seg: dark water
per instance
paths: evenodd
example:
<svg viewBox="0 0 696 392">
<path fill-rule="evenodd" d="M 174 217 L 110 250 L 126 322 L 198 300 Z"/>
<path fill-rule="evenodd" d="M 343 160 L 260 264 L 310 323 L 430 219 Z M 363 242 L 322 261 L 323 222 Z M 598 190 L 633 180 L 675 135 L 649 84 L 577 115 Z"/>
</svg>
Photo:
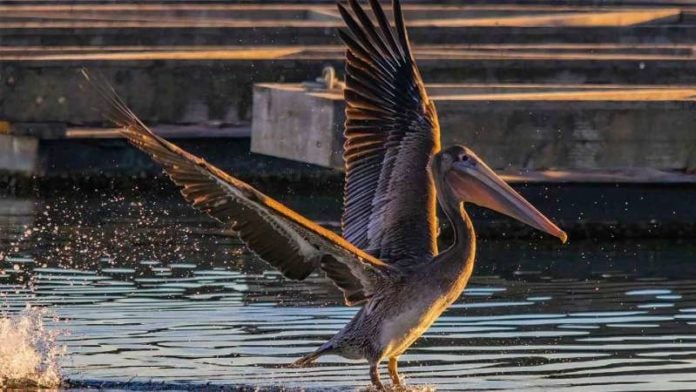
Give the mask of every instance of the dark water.
<svg viewBox="0 0 696 392">
<path fill-rule="evenodd" d="M 118 389 L 179 388 L 192 390 L 203 384 L 350 390 L 368 386 L 367 365 L 334 357 L 323 357 L 316 366 L 304 370 L 286 367 L 298 357 L 313 350 L 343 326 L 357 310 L 343 306 L 339 292 L 318 273 L 303 282 L 289 282 L 247 252 L 237 240 L 224 234 L 224 229 L 180 204 L 173 197 L 91 194 L 78 197 L 27 200 L 7 198 L 0 200 L 0 295 L 9 314 L 17 313 L 28 303 L 51 307 L 61 320 L 48 323 L 67 332 L 59 340 L 68 350 L 60 361 L 63 377 L 69 384 L 106 385 Z M 401 358 L 401 371 L 409 385 L 434 387 L 438 390 L 509 391 L 617 391 L 696 390 L 696 274 L 694 270 L 696 247 L 692 241 L 588 241 L 561 246 L 547 238 L 530 241 L 481 240 L 477 270 L 463 297 Z M 337 199 L 296 197 L 286 201 L 313 219 L 330 223 L 339 217 Z"/>
</svg>

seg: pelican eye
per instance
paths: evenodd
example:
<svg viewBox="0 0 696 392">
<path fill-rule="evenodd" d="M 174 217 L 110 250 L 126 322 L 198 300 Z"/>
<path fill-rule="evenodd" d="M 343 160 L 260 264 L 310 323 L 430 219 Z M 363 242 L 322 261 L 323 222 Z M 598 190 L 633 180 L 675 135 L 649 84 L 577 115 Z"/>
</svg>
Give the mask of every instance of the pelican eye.
<svg viewBox="0 0 696 392">
<path fill-rule="evenodd" d="M 475 167 L 477 163 L 475 158 L 474 158 L 470 156 L 466 153 L 461 153 L 458 157 L 459 162 L 465 163 L 471 167 Z"/>
</svg>

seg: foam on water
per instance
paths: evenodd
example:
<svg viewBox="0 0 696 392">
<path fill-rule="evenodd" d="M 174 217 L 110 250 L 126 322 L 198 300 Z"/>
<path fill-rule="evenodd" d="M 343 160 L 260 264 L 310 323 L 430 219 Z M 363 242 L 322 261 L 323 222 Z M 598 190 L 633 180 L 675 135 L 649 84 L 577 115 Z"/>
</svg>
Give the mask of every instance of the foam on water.
<svg viewBox="0 0 696 392">
<path fill-rule="evenodd" d="M 366 390 L 368 392 L 378 392 L 382 391 L 393 392 L 435 392 L 436 388 L 431 385 L 411 385 L 397 386 L 391 385 L 387 382 L 385 382 L 383 391 L 373 386 L 368 386 Z"/>
<path fill-rule="evenodd" d="M 47 327 L 44 320 L 55 316 L 45 309 L 28 307 L 14 316 L 4 312 L 0 313 L 0 389 L 10 386 L 16 387 L 27 386 L 54 387 L 59 385 L 61 381 L 59 359 L 63 355 L 65 348 L 59 345 L 56 340 L 62 334 L 60 330 Z"/>
</svg>

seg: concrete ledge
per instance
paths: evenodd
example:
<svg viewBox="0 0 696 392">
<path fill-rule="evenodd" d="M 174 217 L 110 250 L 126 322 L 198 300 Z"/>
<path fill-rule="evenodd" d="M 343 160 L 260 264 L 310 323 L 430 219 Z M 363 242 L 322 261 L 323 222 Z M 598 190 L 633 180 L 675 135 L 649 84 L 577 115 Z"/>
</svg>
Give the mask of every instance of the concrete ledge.
<svg viewBox="0 0 696 392">
<path fill-rule="evenodd" d="M 4 21 L 17 24 L 23 21 L 59 21 L 82 20 L 93 22 L 124 22 L 159 23 L 168 22 L 193 23 L 207 20 L 231 23 L 249 21 L 310 21 L 314 22 L 329 21 L 338 21 L 340 17 L 333 0 L 321 4 L 275 4 L 271 1 L 248 1 L 252 4 L 237 4 L 233 1 L 217 2 L 135 1 L 112 3 L 96 1 L 82 1 L 71 4 L 60 0 L 39 4 L 35 1 L 4 1 L 0 6 Z M 629 24 L 640 23 L 645 20 L 651 21 L 674 15 L 683 10 L 688 13 L 693 3 L 680 3 L 665 1 L 658 4 L 634 5 L 611 4 L 605 1 L 605 5 L 584 3 L 548 4 L 532 5 L 517 1 L 517 4 L 500 5 L 492 2 L 457 4 L 449 4 L 445 1 L 429 2 L 423 1 L 419 3 L 409 2 L 403 5 L 403 11 L 407 20 L 418 21 L 446 20 L 450 19 L 475 21 L 513 18 L 525 24 L 541 24 L 552 18 L 567 16 L 571 21 L 578 15 L 590 16 L 590 20 L 582 20 L 585 25 L 606 22 L 605 15 L 610 15 L 613 22 L 616 14 L 626 16 Z M 384 9 L 391 15 L 391 7 L 386 3 Z M 556 19 L 551 20 L 558 26 Z"/>
<path fill-rule="evenodd" d="M 0 29 L 61 29 L 84 28 L 91 29 L 114 28 L 173 28 L 228 27 L 235 28 L 258 27 L 341 27 L 342 23 L 339 14 L 334 7 L 311 7 L 290 9 L 238 7 L 208 7 L 208 13 L 204 7 L 179 8 L 173 5 L 166 8 L 133 6 L 129 9 L 110 7 L 71 8 L 57 7 L 18 6 L 8 7 L 0 6 Z M 680 8 L 608 9 L 594 8 L 566 9 L 526 9 L 522 10 L 486 9 L 435 6 L 428 8 L 407 6 L 405 12 L 410 28 L 431 27 L 620 27 L 648 24 L 678 23 L 681 15 Z"/>
<path fill-rule="evenodd" d="M 693 207 L 696 188 L 696 175 L 654 170 L 575 171 L 522 171 L 506 170 L 502 175 L 531 202 L 568 230 L 572 240 L 583 238 L 605 238 L 609 239 L 645 237 L 680 238 L 696 238 L 696 211 Z M 147 156 L 120 139 L 90 138 L 38 139 L 39 156 L 37 173 L 20 173 L 0 170 L 0 193 L 28 194 L 33 195 L 38 192 L 49 197 L 57 194 L 120 194 L 124 192 L 154 192 L 166 196 L 168 200 L 180 201 L 176 188 L 161 172 L 161 168 Z M 184 138 L 176 141 L 182 148 L 202 157 L 234 175 L 242 178 L 268 194 L 287 202 L 297 209 L 296 196 L 301 193 L 309 203 L 316 202 L 316 197 L 323 197 L 322 204 L 329 203 L 336 212 L 333 218 L 324 217 L 320 220 L 339 219 L 343 173 L 317 166 L 249 153 L 249 138 Z M 483 237 L 529 238 L 539 234 L 498 214 L 474 207 L 469 210 L 475 220 L 478 233 Z M 317 212 L 313 205 L 310 211 Z"/>
<path fill-rule="evenodd" d="M 5 134 L 0 134 L 0 170 L 2 170 L 29 175 L 35 174 L 38 166 L 38 139 L 30 136 L 20 136 Z"/>
<path fill-rule="evenodd" d="M 231 127 L 214 127 L 202 125 L 191 125 L 187 126 L 175 125 L 160 125 L 150 126 L 158 135 L 168 139 L 205 139 L 228 138 L 249 138 L 251 133 L 251 127 L 247 126 Z M 65 133 L 65 138 L 70 139 L 122 139 L 118 128 L 103 128 L 73 127 L 67 129 Z"/>
<path fill-rule="evenodd" d="M 9 131 L 10 134 L 18 136 L 29 136 L 41 139 L 57 139 L 65 137 L 66 131 L 66 125 L 63 123 L 22 123 L 20 122 L 11 124 Z"/>
<path fill-rule="evenodd" d="M 195 27 L 179 26 L 159 27 L 85 28 L 78 25 L 72 27 L 28 28 L 6 28 L 0 35 L 0 45 L 9 46 L 74 45 L 78 46 L 103 45 L 226 45 L 231 43 L 249 45 L 306 44 L 317 45 L 338 44 L 334 25 L 320 26 L 292 26 L 282 27 L 272 24 L 268 26 L 223 27 Z M 590 28 L 573 26 L 560 29 L 556 27 L 540 26 L 527 27 L 445 26 L 435 28 L 431 26 L 414 27 L 409 29 L 409 35 L 415 44 L 444 44 L 461 41 L 463 36 L 470 42 L 497 44 L 524 43 L 634 43 L 692 43 L 695 28 L 689 25 L 639 25 L 626 27 L 604 26 Z"/>
<path fill-rule="evenodd" d="M 164 45 L 173 44 L 206 45 L 236 44 L 257 45 L 339 43 L 334 30 L 343 25 L 334 5 L 222 4 L 176 3 L 172 4 L 131 2 L 127 4 L 0 4 L 0 45 Z M 596 4 L 576 5 L 481 5 L 405 4 L 405 15 L 409 25 L 409 33 L 414 42 L 427 44 L 460 42 L 464 35 L 469 42 L 522 43 L 569 42 L 689 42 L 694 28 L 688 21 L 694 10 L 693 4 L 659 6 L 601 6 Z"/>
<path fill-rule="evenodd" d="M 696 138 L 693 128 L 696 121 L 696 86 L 673 87 L 583 86 L 498 85 L 494 86 L 457 84 L 428 86 L 428 91 L 437 104 L 442 132 L 442 145 L 464 144 L 473 148 L 496 169 L 557 170 L 601 170 L 642 167 L 682 171 L 687 168 Z M 299 84 L 261 84 L 256 87 L 252 141 L 255 152 L 341 169 L 343 163 L 334 158 L 341 155 L 344 101 L 341 92 L 323 92 L 307 91 Z M 298 118 L 313 118 L 311 131 Z M 312 117 L 315 111 L 334 115 L 319 117 Z"/>
<path fill-rule="evenodd" d="M 227 47 L 212 48 L 188 47 L 146 48 L 118 47 L 84 48 L 0 47 L 0 111 L 3 120 L 15 122 L 56 122 L 79 126 L 102 125 L 104 116 L 94 107 L 98 100 L 86 86 L 79 70 L 85 66 L 109 80 L 134 110 L 148 123 L 184 124 L 205 124 L 210 123 L 236 125 L 251 121 L 252 85 L 259 82 L 298 82 L 314 79 L 325 65 L 333 65 L 338 71 L 343 68 L 343 49 L 339 47 L 278 46 L 271 48 Z M 432 46 L 416 48 L 415 54 L 425 79 L 430 83 L 456 82 L 585 84 L 591 83 L 636 84 L 682 84 L 696 83 L 696 58 L 690 45 L 558 45 L 479 45 Z"/>
<path fill-rule="evenodd" d="M 508 182 L 515 184 L 623 184 L 689 184 L 696 185 L 696 175 L 683 172 L 666 171 L 647 168 L 635 168 L 631 169 L 601 170 L 586 170 L 564 171 L 558 170 L 507 172 L 498 173 Z"/>
<path fill-rule="evenodd" d="M 344 118 L 343 107 L 319 94 L 298 94 L 298 89 L 277 88 L 273 85 L 255 85 L 254 92 L 251 148 L 252 152 L 305 162 L 327 167 L 342 169 L 343 165 L 342 152 L 342 138 L 335 136 L 342 134 Z"/>
</svg>

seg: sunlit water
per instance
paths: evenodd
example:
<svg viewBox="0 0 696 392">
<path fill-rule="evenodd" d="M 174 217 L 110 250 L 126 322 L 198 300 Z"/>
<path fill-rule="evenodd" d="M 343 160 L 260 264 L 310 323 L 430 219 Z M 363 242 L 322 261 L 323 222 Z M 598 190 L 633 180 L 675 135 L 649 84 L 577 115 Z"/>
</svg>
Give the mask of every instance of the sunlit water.
<svg viewBox="0 0 696 392">
<path fill-rule="evenodd" d="M 315 367 L 299 369 L 287 365 L 320 345 L 350 319 L 357 309 L 343 306 L 339 292 L 318 273 L 303 282 L 289 282 L 244 250 L 238 241 L 221 233 L 221 228 L 182 205 L 153 196 L 114 197 L 97 194 L 78 198 L 39 200 L 4 199 L 0 203 L 0 291 L 3 305 L 5 329 L 0 347 L 8 347 L 9 341 L 40 355 L 28 368 L 41 368 L 41 361 L 58 359 L 64 387 L 103 386 L 119 389 L 195 389 L 204 384 L 230 388 L 238 386 L 347 390 L 365 388 L 369 383 L 366 364 L 331 356 L 321 358 Z M 689 241 L 578 243 L 562 247 L 545 237 L 530 242 L 481 241 L 477 271 L 463 297 L 401 358 L 401 372 L 409 385 L 433 386 L 440 390 L 498 391 L 510 390 L 617 391 L 694 390 L 696 371 L 696 277 L 693 273 L 696 251 Z M 338 202 L 332 199 L 304 199 L 300 197 L 289 201 L 312 218 L 324 221 L 336 220 Z M 49 308 L 53 315 L 26 313 L 26 305 Z M 14 334 L 33 330 L 33 337 L 21 341 Z"/>
</svg>

